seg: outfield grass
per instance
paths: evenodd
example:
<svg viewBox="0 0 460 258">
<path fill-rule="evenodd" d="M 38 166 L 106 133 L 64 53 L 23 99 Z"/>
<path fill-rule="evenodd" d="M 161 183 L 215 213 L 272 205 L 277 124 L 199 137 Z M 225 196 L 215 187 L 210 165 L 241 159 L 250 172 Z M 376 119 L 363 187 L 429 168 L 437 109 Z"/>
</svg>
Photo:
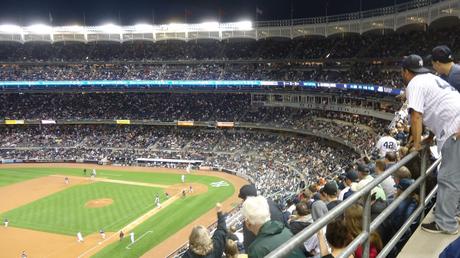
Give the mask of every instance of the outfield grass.
<svg viewBox="0 0 460 258">
<path fill-rule="evenodd" d="M 164 193 L 161 188 L 117 184 L 97 182 L 92 184 L 75 186 L 60 192 L 41 199 L 29 204 L 2 214 L 2 217 L 8 217 L 12 226 L 57 233 L 69 235 L 75 235 L 80 231 L 85 235 L 98 232 L 102 227 L 105 231 L 116 231 L 149 210 L 153 208 L 153 202 L 155 193 Z M 86 208 L 84 204 L 90 200 L 108 198 L 113 200 L 112 204 L 104 207 L 96 208 Z"/>
<path fill-rule="evenodd" d="M 98 182 L 90 185 L 79 185 L 0 215 L 0 217 L 8 216 L 11 226 L 15 226 L 58 233 L 74 235 L 80 230 L 85 235 L 92 232 L 96 232 L 101 226 L 107 231 L 118 230 L 153 207 L 153 197 L 158 188 L 124 185 Z M 120 242 L 113 243 L 94 256 L 98 258 L 127 257 L 139 257 L 153 247 L 158 244 L 214 207 L 216 202 L 222 202 L 233 194 L 235 190 L 233 185 L 215 188 L 209 185 L 213 182 L 226 181 L 216 177 L 192 175 L 186 174 L 186 181 L 208 185 L 208 192 L 199 195 L 182 198 L 163 208 L 156 214 L 135 228 L 136 239 L 145 234 L 143 238 L 127 249 L 129 242 L 128 238 Z M 0 186 L 15 183 L 34 178 L 56 174 L 75 176 L 83 176 L 83 170 L 71 168 L 14 168 L 0 169 Z M 181 183 L 180 175 L 166 172 L 162 173 L 151 173 L 101 169 L 97 169 L 97 177 L 101 177 L 118 180 L 141 182 L 169 185 Z M 98 198 L 111 198 L 115 200 L 113 204 L 103 208 L 87 209 L 81 208 L 86 201 Z M 86 213 L 83 215 L 76 215 L 80 212 Z M 130 216 L 122 220 L 123 216 Z M 89 166 L 87 175 L 91 170 Z M 84 196 L 90 198 L 85 200 Z"/>
</svg>

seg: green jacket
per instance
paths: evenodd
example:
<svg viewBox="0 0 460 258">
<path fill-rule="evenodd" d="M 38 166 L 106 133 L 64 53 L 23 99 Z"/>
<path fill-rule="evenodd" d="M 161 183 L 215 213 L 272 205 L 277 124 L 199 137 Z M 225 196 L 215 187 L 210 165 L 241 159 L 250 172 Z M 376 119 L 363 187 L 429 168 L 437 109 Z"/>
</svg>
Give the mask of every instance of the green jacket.
<svg viewBox="0 0 460 258">
<path fill-rule="evenodd" d="M 267 221 L 261 228 L 255 240 L 251 244 L 248 249 L 248 254 L 249 258 L 261 258 L 265 256 L 278 247 L 284 243 L 293 236 L 290 230 L 284 226 L 282 222 L 276 221 Z M 296 258 L 305 257 L 303 253 L 299 247 L 293 250 L 290 255 L 285 256 L 291 258 Z"/>
</svg>

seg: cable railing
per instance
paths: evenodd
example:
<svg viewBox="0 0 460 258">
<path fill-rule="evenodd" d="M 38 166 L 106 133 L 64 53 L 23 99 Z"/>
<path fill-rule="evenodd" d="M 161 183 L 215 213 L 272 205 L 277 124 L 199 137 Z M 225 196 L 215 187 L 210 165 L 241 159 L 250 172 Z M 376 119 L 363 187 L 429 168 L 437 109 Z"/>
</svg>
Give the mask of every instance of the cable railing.
<svg viewBox="0 0 460 258">
<path fill-rule="evenodd" d="M 354 12 L 350 13 L 327 16 L 294 19 L 290 19 L 271 21 L 259 21 L 255 23 L 255 27 L 259 28 L 263 27 L 290 26 L 310 24 L 315 24 L 330 23 L 344 21 L 357 20 L 361 19 L 374 17 L 387 15 L 391 15 L 403 12 L 414 9 L 425 7 L 440 2 L 447 1 L 449 0 L 415 0 L 413 1 L 385 7 L 358 12 Z"/>
<path fill-rule="evenodd" d="M 426 146 L 421 152 L 412 152 L 388 169 L 359 191 L 353 194 L 337 206 L 324 216 L 289 240 L 266 256 L 267 258 L 284 257 L 288 256 L 292 250 L 299 246 L 340 215 L 348 208 L 362 200 L 363 206 L 363 217 L 362 226 L 363 230 L 344 250 L 342 254 L 337 257 L 342 258 L 347 258 L 361 245 L 363 248 L 363 258 L 368 258 L 370 254 L 370 234 L 378 228 L 406 198 L 419 188 L 420 202 L 417 208 L 379 253 L 378 258 L 386 257 L 395 246 L 412 224 L 419 218 L 424 216 L 425 208 L 426 204 L 430 201 L 437 189 L 436 186 L 426 197 L 426 188 L 425 184 L 427 176 L 431 174 L 437 167 L 440 163 L 442 159 L 439 159 L 426 170 L 428 150 Z M 386 208 L 371 222 L 371 190 L 382 182 L 403 166 L 418 156 L 421 155 L 421 174 L 419 178 Z"/>
</svg>

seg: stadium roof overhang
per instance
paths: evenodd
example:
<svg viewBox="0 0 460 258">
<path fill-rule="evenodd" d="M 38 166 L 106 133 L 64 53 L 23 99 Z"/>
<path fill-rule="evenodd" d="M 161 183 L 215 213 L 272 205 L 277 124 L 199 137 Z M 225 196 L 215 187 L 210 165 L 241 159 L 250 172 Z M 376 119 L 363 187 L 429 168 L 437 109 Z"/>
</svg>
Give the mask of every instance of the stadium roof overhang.
<svg viewBox="0 0 460 258">
<path fill-rule="evenodd" d="M 446 17 L 460 17 L 460 0 L 440 0 L 424 1 L 418 0 L 394 6 L 361 12 L 324 17 L 274 21 L 258 22 L 243 21 L 230 23 L 206 22 L 195 24 L 165 24 L 161 25 L 139 24 L 132 26 L 120 26 L 113 24 L 108 24 L 100 26 L 70 26 L 52 27 L 42 24 L 37 24 L 25 27 L 21 27 L 14 25 L 0 25 L 0 41 L 12 41 L 21 43 L 39 41 L 54 43 L 64 41 L 86 42 L 103 41 L 123 42 L 130 41 L 149 41 L 153 42 L 167 40 L 177 40 L 188 41 L 201 39 L 222 40 L 237 38 L 245 38 L 254 40 L 277 37 L 294 39 L 298 37 L 317 36 L 327 37 L 332 35 L 353 33 L 362 34 L 369 31 L 378 30 L 394 30 L 411 25 L 429 25 L 434 21 Z"/>
</svg>

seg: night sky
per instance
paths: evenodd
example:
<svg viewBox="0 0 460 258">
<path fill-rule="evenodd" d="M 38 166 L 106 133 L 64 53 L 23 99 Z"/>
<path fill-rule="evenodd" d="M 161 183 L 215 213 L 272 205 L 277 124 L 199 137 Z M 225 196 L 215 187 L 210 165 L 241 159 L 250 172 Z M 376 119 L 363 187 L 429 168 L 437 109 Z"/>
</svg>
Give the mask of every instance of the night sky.
<svg viewBox="0 0 460 258">
<path fill-rule="evenodd" d="M 125 25 L 130 25 L 138 23 L 162 24 L 167 23 L 218 21 L 226 22 L 244 20 L 255 20 L 255 12 L 257 6 L 263 13 L 257 16 L 259 20 L 290 19 L 292 6 L 292 13 L 294 18 L 322 16 L 326 15 L 326 5 L 329 15 L 356 11 L 360 10 L 360 0 L 221 0 L 170 0 L 166 1 L 152 0 L 33 0 L 2 0 L 0 11 L 0 24 L 15 24 L 25 26 L 35 23 L 43 23 L 56 26 L 61 25 L 99 25 L 110 23 Z M 362 0 L 362 10 L 371 9 L 394 4 L 395 0 Z M 398 4 L 409 0 L 397 0 Z"/>
</svg>

